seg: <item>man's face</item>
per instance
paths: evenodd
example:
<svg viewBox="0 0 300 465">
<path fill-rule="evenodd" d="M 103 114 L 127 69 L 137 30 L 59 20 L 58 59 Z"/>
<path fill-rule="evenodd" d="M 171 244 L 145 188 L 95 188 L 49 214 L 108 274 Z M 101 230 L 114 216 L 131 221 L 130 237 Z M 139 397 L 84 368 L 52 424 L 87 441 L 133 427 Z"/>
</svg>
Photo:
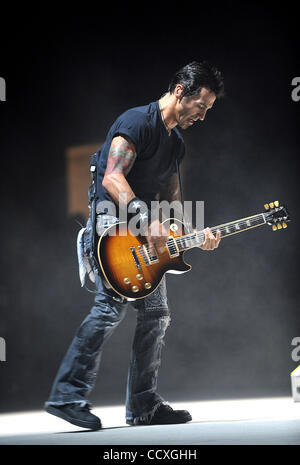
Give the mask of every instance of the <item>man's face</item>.
<svg viewBox="0 0 300 465">
<path fill-rule="evenodd" d="M 204 120 L 206 113 L 208 109 L 212 108 L 213 104 L 216 99 L 216 95 L 207 88 L 202 88 L 199 94 L 195 95 L 196 96 L 178 98 L 176 105 L 176 117 L 177 123 L 182 129 L 186 129 L 194 124 L 194 122 L 200 119 L 202 121 Z M 179 94 L 180 96 L 180 87 L 182 86 L 177 86 Z"/>
</svg>

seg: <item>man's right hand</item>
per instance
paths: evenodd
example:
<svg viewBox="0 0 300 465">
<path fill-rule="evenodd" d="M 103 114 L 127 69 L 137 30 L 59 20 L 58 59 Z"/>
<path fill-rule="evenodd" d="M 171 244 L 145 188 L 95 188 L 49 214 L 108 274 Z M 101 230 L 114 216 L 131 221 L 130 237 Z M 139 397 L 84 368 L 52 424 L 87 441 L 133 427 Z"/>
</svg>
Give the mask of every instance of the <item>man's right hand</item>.
<svg viewBox="0 0 300 465">
<path fill-rule="evenodd" d="M 160 253 L 164 253 L 164 247 L 165 247 L 169 237 L 169 232 L 165 226 L 157 219 L 152 221 L 148 228 L 146 237 L 149 249 L 151 255 L 155 255 L 156 251 Z"/>
</svg>

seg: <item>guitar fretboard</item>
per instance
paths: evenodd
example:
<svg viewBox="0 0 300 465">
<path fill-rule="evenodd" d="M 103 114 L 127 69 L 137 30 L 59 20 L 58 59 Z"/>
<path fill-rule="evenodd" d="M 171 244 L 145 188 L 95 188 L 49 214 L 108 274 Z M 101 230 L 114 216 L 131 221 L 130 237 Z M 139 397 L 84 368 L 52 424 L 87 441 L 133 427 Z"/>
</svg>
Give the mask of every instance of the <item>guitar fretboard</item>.
<svg viewBox="0 0 300 465">
<path fill-rule="evenodd" d="M 263 213 L 256 215 L 238 220 L 220 225 L 210 228 L 214 236 L 219 229 L 221 233 L 221 238 L 225 237 L 245 231 L 249 229 L 257 227 L 262 225 L 266 223 L 265 217 Z M 204 231 L 195 231 L 195 232 L 176 238 L 176 243 L 180 252 L 191 248 L 200 246 L 205 240 L 205 235 Z"/>
</svg>

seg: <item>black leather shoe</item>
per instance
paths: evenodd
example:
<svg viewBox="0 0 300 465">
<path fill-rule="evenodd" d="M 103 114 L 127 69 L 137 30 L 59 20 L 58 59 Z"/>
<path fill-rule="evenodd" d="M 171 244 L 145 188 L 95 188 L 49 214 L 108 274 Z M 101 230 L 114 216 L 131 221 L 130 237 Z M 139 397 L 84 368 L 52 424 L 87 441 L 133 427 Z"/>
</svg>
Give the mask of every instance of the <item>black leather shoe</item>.
<svg viewBox="0 0 300 465">
<path fill-rule="evenodd" d="M 49 405 L 45 408 L 47 412 L 65 420 L 77 426 L 93 430 L 98 430 L 102 428 L 101 420 L 96 416 L 90 413 L 89 405 L 87 404 L 83 406 L 79 403 L 72 403 L 74 404 L 56 405 Z"/>
<path fill-rule="evenodd" d="M 186 410 L 173 410 L 172 407 L 166 404 L 161 404 L 157 409 L 154 414 L 150 421 L 140 420 L 127 421 L 126 423 L 134 426 L 143 425 L 154 425 L 173 424 L 177 424 L 184 423 L 188 422 L 192 420 L 190 413 Z"/>
</svg>

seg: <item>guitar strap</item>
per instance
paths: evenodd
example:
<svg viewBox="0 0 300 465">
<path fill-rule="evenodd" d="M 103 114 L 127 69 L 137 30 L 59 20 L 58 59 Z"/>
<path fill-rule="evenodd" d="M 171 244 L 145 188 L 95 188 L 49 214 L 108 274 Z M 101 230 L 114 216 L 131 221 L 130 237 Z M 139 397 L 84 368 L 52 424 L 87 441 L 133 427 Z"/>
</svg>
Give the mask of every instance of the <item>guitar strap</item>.
<svg viewBox="0 0 300 465">
<path fill-rule="evenodd" d="M 177 170 L 179 181 L 180 190 L 180 194 L 182 206 L 183 206 L 183 195 L 182 186 L 180 172 L 178 160 L 176 157 L 176 164 Z"/>
<path fill-rule="evenodd" d="M 98 151 L 92 155 L 90 163 L 90 169 L 92 180 L 91 185 L 88 192 L 89 200 L 90 214 L 91 226 L 90 251 L 89 255 L 95 269 L 100 277 L 102 273 L 101 268 L 96 257 L 97 256 L 96 243 L 97 234 L 96 229 L 97 220 L 96 213 L 97 191 L 97 163 Z M 125 302 L 127 299 L 124 297 L 119 296 L 119 295 L 111 290 L 113 295 L 112 296 L 113 299 L 119 302 Z M 93 293 L 97 293 L 97 291 L 91 291 L 85 286 L 88 291 Z"/>
<path fill-rule="evenodd" d="M 91 226 L 90 254 L 89 255 L 100 277 L 101 273 L 100 267 L 96 258 L 96 211 L 97 189 L 97 153 L 92 155 L 90 165 L 90 169 L 92 181 L 88 193 L 89 199 Z"/>
<path fill-rule="evenodd" d="M 183 192 L 181 178 L 179 164 L 178 159 L 176 159 L 176 164 L 179 181 L 180 193 L 180 197 L 182 208 L 183 220 L 184 224 L 184 228 L 186 232 L 187 233 L 191 233 L 193 230 L 192 226 L 191 219 L 184 216 L 184 211 L 183 196 Z"/>
</svg>

